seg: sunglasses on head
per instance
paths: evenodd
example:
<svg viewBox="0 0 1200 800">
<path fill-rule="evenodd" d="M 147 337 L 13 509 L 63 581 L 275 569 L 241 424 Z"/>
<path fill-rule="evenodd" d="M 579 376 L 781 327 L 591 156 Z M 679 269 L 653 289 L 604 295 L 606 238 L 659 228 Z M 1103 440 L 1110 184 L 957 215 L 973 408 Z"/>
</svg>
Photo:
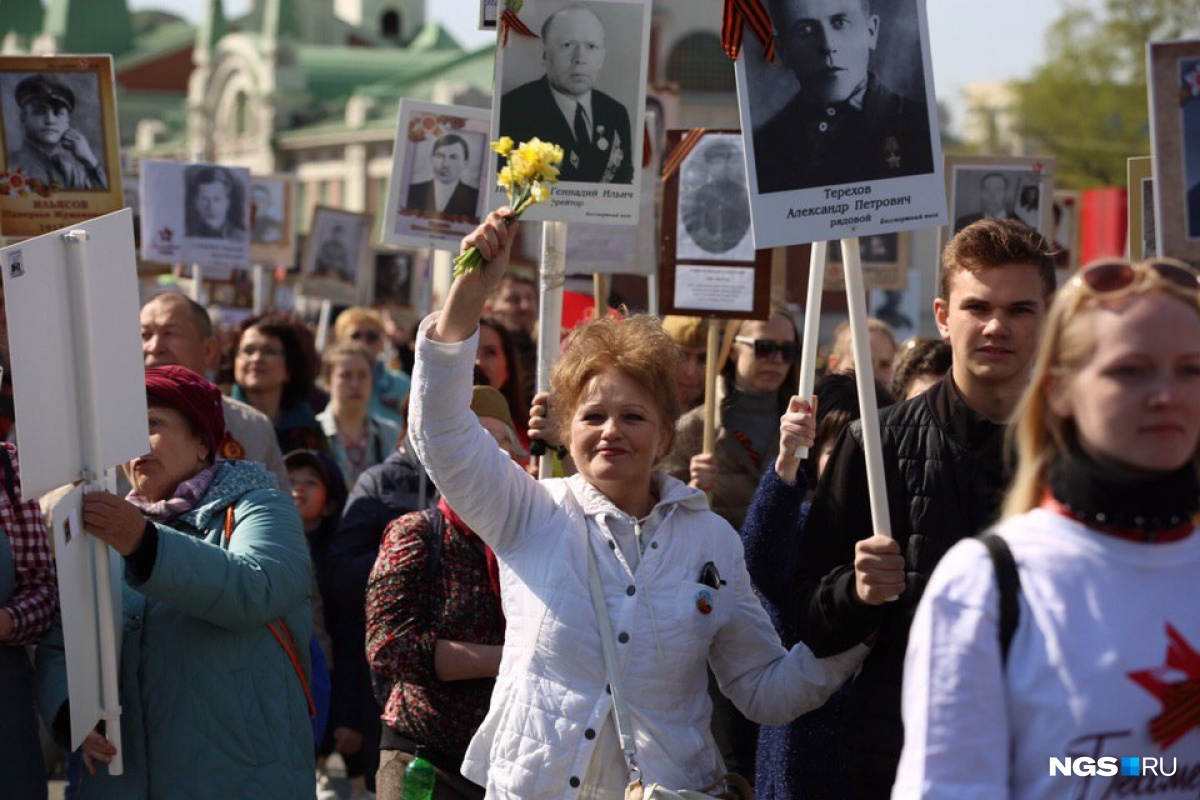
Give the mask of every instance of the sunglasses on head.
<svg viewBox="0 0 1200 800">
<path fill-rule="evenodd" d="M 1072 281 L 1093 295 L 1106 298 L 1118 297 L 1145 287 L 1148 282 L 1156 282 L 1169 289 L 1179 291 L 1193 298 L 1200 298 L 1200 273 L 1186 263 L 1178 260 L 1164 258 L 1138 262 L 1116 259 L 1097 261 L 1082 268 Z"/>
<path fill-rule="evenodd" d="M 357 330 L 350 333 L 350 337 L 352 340 L 359 341 L 364 340 L 368 342 L 376 342 L 380 340 L 381 336 L 380 332 L 375 330 Z"/>
<path fill-rule="evenodd" d="M 743 336 L 735 336 L 734 341 L 738 343 L 752 346 L 756 357 L 765 360 L 778 353 L 785 362 L 794 362 L 799 356 L 800 352 L 799 345 L 795 342 L 779 342 L 763 339 L 753 339 Z"/>
</svg>

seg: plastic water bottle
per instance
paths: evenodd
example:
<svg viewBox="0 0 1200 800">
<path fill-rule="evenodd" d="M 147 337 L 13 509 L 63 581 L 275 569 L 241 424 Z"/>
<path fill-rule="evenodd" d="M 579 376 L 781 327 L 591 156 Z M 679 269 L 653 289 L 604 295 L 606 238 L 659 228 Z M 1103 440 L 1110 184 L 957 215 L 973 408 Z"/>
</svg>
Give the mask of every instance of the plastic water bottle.
<svg viewBox="0 0 1200 800">
<path fill-rule="evenodd" d="M 416 746 L 413 760 L 405 768 L 402 791 L 402 800 L 433 800 L 436 778 L 436 772 L 433 764 L 423 757 L 423 747 Z"/>
</svg>

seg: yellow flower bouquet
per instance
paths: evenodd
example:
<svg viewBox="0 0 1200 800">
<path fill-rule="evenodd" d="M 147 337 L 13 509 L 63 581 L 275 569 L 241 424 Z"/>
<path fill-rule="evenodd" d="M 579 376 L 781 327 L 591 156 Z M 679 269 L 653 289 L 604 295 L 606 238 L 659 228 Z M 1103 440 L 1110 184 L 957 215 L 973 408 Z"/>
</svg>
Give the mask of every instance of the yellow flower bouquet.
<svg viewBox="0 0 1200 800">
<path fill-rule="evenodd" d="M 491 144 L 491 149 L 508 161 L 497 176 L 497 184 L 506 190 L 509 205 L 514 213 L 505 219 L 506 224 L 514 223 L 532 204 L 548 202 L 552 191 L 548 184 L 557 182 L 559 173 L 558 166 L 563 160 L 563 149 L 557 145 L 534 138 L 517 146 L 510 137 L 504 136 Z M 476 247 L 471 247 L 454 259 L 454 277 L 476 271 L 483 265 L 483 257 Z"/>
</svg>

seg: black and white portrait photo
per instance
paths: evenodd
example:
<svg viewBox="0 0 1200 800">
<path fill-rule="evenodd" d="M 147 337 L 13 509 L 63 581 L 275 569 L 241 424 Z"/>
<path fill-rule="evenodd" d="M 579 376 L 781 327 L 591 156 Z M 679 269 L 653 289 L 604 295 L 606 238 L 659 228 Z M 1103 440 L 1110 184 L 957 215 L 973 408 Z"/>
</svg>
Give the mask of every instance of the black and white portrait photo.
<svg viewBox="0 0 1200 800">
<path fill-rule="evenodd" d="M 275 175 L 255 175 L 251 177 L 249 193 L 250 197 L 250 221 L 251 259 L 256 264 L 283 266 L 295 265 L 294 218 L 293 206 L 294 202 L 295 181 L 293 176 L 279 174 Z"/>
<path fill-rule="evenodd" d="M 87 191 L 107 191 L 108 185 L 97 75 L 92 74 L 8 73 L 0 76 L 0 93 L 4 107 L 4 131 L 7 154 L 6 168 L 10 171 L 20 170 L 28 179 L 61 189 Z"/>
<path fill-rule="evenodd" d="M 116 211 L 124 207 L 112 62 L 111 56 L 0 56 L 0 224 L 5 236 L 20 237 L 33 236 Z"/>
<path fill-rule="evenodd" d="M 768 4 L 776 32 L 780 73 L 790 72 L 797 87 L 786 104 L 773 113 L 751 113 L 759 193 L 869 181 L 927 173 L 933 170 L 932 141 L 922 64 L 911 56 L 918 40 L 915 0 L 771 0 Z"/>
<path fill-rule="evenodd" d="M 373 252 L 373 292 L 371 301 L 373 305 L 400 306 L 407 306 L 411 304 L 412 285 L 412 275 L 415 265 L 415 255 L 413 251 L 384 248 L 376 248 Z"/>
<path fill-rule="evenodd" d="M 478 220 L 480 168 L 485 161 L 482 137 L 469 133 L 465 135 L 450 130 L 427 141 L 425 147 L 413 147 L 417 151 L 426 154 L 424 169 L 415 168 L 407 192 L 406 208 L 428 214 Z"/>
<path fill-rule="evenodd" d="M 735 133 L 712 133 L 705 135 L 680 165 L 679 202 L 677 225 L 676 257 L 681 261 L 698 259 L 715 260 L 754 261 L 754 249 L 750 240 L 750 215 L 742 137 Z"/>
<path fill-rule="evenodd" d="M 499 47 L 496 74 L 497 109 L 493 122 L 493 139 L 508 135 L 516 144 L 536 138 L 559 145 L 565 151 L 559 177 L 565 191 L 554 199 L 553 207 L 534 208 L 531 218 L 628 224 L 636 220 L 639 183 L 635 179 L 641 170 L 650 4 L 636 0 L 527 0 L 520 11 L 520 19 L 540 37 L 535 39 L 510 31 L 507 45 Z M 575 200 L 568 196 L 571 184 L 610 184 L 624 189 Z M 624 218 L 611 218 L 614 209 L 630 215 Z"/>
<path fill-rule="evenodd" d="M 238 242 L 248 239 L 249 208 L 247 196 L 247 181 L 240 180 L 234 171 L 226 167 L 209 164 L 200 164 L 186 167 L 184 175 L 186 190 L 184 215 L 186 236 L 201 239 L 215 239 Z"/>
<path fill-rule="evenodd" d="M 1153 188 L 1156 217 L 1154 229 L 1158 254 L 1195 262 L 1200 260 L 1200 40 L 1152 42 L 1148 45 L 1148 82 L 1150 93 L 1150 121 L 1154 163 Z M 1130 184 L 1130 204 L 1136 201 L 1135 187 Z"/>
<path fill-rule="evenodd" d="M 144 261 L 160 263 L 184 263 L 223 268 L 248 268 L 250 264 L 249 170 L 243 167 L 230 167 L 209 163 L 185 163 L 142 159 L 140 178 L 141 222 L 141 250 Z"/>
<path fill-rule="evenodd" d="M 1053 235 L 1053 158 L 1027 157 L 991 157 L 949 156 L 946 160 L 947 179 L 954 223 L 951 233 L 955 233 L 981 219 L 1002 219 L 1017 220 L 1048 235 Z"/>
<path fill-rule="evenodd" d="M 776 64 L 765 62 L 760 42 L 748 31 L 736 69 L 741 117 L 748 144 L 755 243 L 759 248 L 934 226 L 945 212 L 940 184 L 941 155 L 924 3 L 919 0 L 766 0 L 775 35 Z M 818 203 L 852 197 L 849 203 Z M 853 189 L 826 191 L 853 184 Z M 871 201 L 856 206 L 868 193 Z"/>
<path fill-rule="evenodd" d="M 319 206 L 314 209 L 301 272 L 303 294 L 309 296 L 326 298 L 341 302 L 360 302 L 366 288 L 363 278 L 365 264 L 369 254 L 369 242 L 373 219 L 370 215 Z"/>
<path fill-rule="evenodd" d="M 491 156 L 489 137 L 490 114 L 486 109 L 443 105 L 403 99 L 400 105 L 382 237 L 384 243 L 458 251 L 459 241 L 478 224 L 486 191 L 484 185 Z"/>
</svg>

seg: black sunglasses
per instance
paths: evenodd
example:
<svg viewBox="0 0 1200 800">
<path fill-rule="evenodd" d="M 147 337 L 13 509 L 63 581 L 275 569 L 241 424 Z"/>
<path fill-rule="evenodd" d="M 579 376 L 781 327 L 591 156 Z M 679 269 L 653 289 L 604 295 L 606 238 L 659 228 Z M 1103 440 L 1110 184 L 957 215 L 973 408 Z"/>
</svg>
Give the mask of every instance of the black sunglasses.
<svg viewBox="0 0 1200 800">
<path fill-rule="evenodd" d="M 753 339 L 743 336 L 735 336 L 734 341 L 741 344 L 752 345 L 755 357 L 766 360 L 778 353 L 785 362 L 793 362 L 797 360 L 800 354 L 800 346 L 795 342 L 780 342 L 764 339 Z"/>
</svg>

